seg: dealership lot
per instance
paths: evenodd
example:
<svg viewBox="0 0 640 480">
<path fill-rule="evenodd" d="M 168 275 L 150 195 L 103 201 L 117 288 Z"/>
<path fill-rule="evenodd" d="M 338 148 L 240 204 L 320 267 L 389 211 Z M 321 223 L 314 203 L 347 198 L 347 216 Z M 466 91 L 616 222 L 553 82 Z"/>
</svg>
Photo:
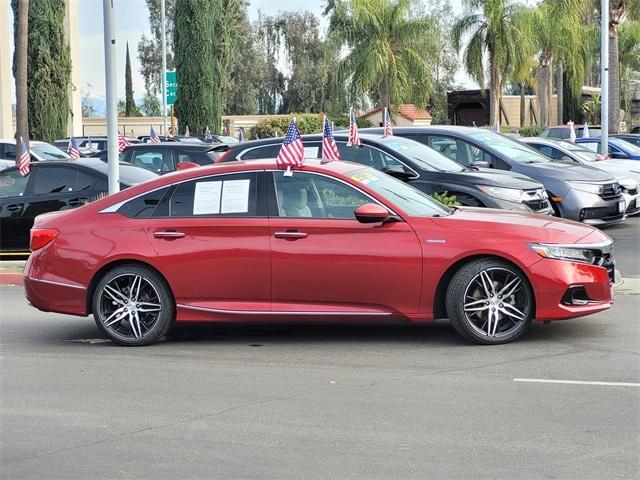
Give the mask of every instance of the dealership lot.
<svg viewBox="0 0 640 480">
<path fill-rule="evenodd" d="M 615 254 L 625 282 L 618 290 L 614 309 L 581 319 L 544 325 L 536 323 L 523 339 L 503 346 L 481 347 L 465 343 L 446 322 L 428 326 L 190 326 L 176 329 L 169 340 L 145 348 L 122 348 L 103 340 L 93 320 L 39 312 L 26 306 L 21 287 L 0 286 L 1 389 L 2 393 L 1 467 L 4 478 L 564 478 L 634 478 L 640 475 L 640 376 L 638 320 L 640 316 L 640 218 L 634 218 L 605 231 L 616 240 Z M 539 380 L 579 381 L 585 383 L 543 383 Z"/>
</svg>

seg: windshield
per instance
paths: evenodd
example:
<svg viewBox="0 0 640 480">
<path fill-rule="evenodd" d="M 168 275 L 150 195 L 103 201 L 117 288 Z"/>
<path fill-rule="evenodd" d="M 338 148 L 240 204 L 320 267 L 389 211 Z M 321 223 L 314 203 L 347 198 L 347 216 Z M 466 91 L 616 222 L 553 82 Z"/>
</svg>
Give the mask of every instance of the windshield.
<svg viewBox="0 0 640 480">
<path fill-rule="evenodd" d="M 432 197 L 420 191 L 397 179 L 372 168 L 366 167 L 349 172 L 348 175 L 354 180 L 366 186 L 390 201 L 397 205 L 410 215 L 418 217 L 446 216 L 452 213 L 454 210 L 447 207 L 433 199 Z"/>
<path fill-rule="evenodd" d="M 70 158 L 69 155 L 55 146 L 42 142 L 30 142 L 30 149 L 40 157 L 46 160 L 57 160 Z"/>
<path fill-rule="evenodd" d="M 610 143 L 621 148 L 627 152 L 632 153 L 630 154 L 636 155 L 640 154 L 640 147 L 633 144 L 622 139 L 614 138 L 609 138 Z"/>
<path fill-rule="evenodd" d="M 490 131 L 480 131 L 469 135 L 472 139 L 482 144 L 482 145 L 491 147 L 497 150 L 505 156 L 519 163 L 547 163 L 552 161 L 542 154 L 531 148 L 513 139 L 495 133 Z"/>
<path fill-rule="evenodd" d="M 584 161 L 593 162 L 597 161 L 597 156 L 596 152 L 590 150 L 581 145 L 565 142 L 567 143 L 562 145 L 565 149 L 570 151 L 570 152 Z"/>
<path fill-rule="evenodd" d="M 414 162 L 418 168 L 428 171 L 459 172 L 466 170 L 464 166 L 454 161 L 433 149 L 419 142 L 407 139 L 396 137 L 392 137 L 383 143 L 384 145 L 401 154 Z"/>
</svg>

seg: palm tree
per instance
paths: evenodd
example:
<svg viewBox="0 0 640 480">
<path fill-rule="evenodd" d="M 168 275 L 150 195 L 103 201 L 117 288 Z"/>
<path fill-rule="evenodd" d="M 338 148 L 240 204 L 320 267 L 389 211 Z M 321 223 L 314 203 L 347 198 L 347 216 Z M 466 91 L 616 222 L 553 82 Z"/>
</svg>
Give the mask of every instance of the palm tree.
<svg viewBox="0 0 640 480">
<path fill-rule="evenodd" d="M 27 74 L 28 44 L 28 22 L 29 0 L 13 0 L 12 4 L 14 15 L 15 44 L 14 59 L 14 71 L 16 87 L 16 119 L 17 123 L 16 134 L 16 139 L 22 137 L 25 141 L 27 148 L 29 148 L 28 137 L 29 139 L 28 114 L 28 100 L 27 93 L 28 89 Z M 18 153 L 16 160 L 20 157 L 21 151 L 18 145 Z"/>
<path fill-rule="evenodd" d="M 505 80 L 522 53 L 519 31 L 514 21 L 514 17 L 518 14 L 520 7 L 509 0 L 468 0 L 466 13 L 454 25 L 452 31 L 452 40 L 454 49 L 460 52 L 463 40 L 468 39 L 463 55 L 463 60 L 467 73 L 484 88 L 485 82 L 485 64 L 488 68 L 490 99 L 490 125 L 495 125 L 499 119 L 499 108 L 502 88 Z"/>
<path fill-rule="evenodd" d="M 425 59 L 423 53 L 428 41 L 429 24 L 423 17 L 412 17 L 411 13 L 412 2 L 408 0 L 332 0 L 327 7 L 327 13 L 331 13 L 329 34 L 332 40 L 348 48 L 349 52 L 336 69 L 335 81 L 339 84 L 348 84 L 353 97 L 369 96 L 380 100 L 380 104 L 390 109 L 394 106 L 409 102 L 424 105 L 432 94 L 433 84 L 430 66 Z"/>
<path fill-rule="evenodd" d="M 575 91 L 580 89 L 584 78 L 585 59 L 587 55 L 583 41 L 583 28 L 582 15 L 584 11 L 585 4 L 584 0 L 545 0 L 529 11 L 524 21 L 525 37 L 531 39 L 538 53 L 538 58 L 540 69 L 538 90 L 540 110 L 540 124 L 544 127 L 549 125 L 551 112 L 550 108 L 552 88 L 552 71 L 554 63 L 560 68 L 559 78 L 566 72 L 570 87 Z M 558 84 L 559 108 L 562 104 L 562 80 Z M 562 113 L 559 112 L 558 121 L 562 123 Z"/>
<path fill-rule="evenodd" d="M 640 70 L 640 21 L 627 20 L 620 25 L 619 32 L 619 65 L 620 77 L 621 99 L 622 106 L 625 111 L 629 112 L 633 95 L 630 83 L 632 71 Z"/>
<path fill-rule="evenodd" d="M 522 57 L 524 58 L 520 61 L 515 63 L 512 75 L 511 76 L 511 80 L 518 85 L 520 96 L 520 127 L 524 126 L 526 114 L 525 107 L 525 91 L 527 87 L 533 87 L 535 82 L 535 72 L 536 62 L 533 54 Z"/>
</svg>

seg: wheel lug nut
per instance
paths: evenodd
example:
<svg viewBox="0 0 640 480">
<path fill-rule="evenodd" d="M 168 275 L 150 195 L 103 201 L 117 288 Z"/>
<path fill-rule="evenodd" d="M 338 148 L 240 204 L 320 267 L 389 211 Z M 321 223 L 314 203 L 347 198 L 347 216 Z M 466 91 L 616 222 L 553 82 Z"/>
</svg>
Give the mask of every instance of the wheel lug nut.
<svg viewBox="0 0 640 480">
<path fill-rule="evenodd" d="M 485 305 L 489 305 L 490 303 L 488 300 L 485 304 Z"/>
<path fill-rule="evenodd" d="M 502 308 L 503 306 L 502 302 L 501 304 L 500 302 L 499 307 Z"/>
</svg>

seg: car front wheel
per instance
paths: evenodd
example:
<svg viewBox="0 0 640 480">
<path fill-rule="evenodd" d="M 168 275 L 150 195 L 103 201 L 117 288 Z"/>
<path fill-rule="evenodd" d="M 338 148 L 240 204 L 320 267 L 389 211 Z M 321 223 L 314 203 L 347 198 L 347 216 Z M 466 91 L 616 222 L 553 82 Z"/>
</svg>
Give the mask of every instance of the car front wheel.
<svg viewBox="0 0 640 480">
<path fill-rule="evenodd" d="M 465 265 L 454 274 L 447 290 L 446 307 L 451 324 L 461 336 L 481 344 L 498 344 L 510 342 L 522 335 L 531 323 L 534 312 L 534 299 L 532 290 L 526 277 L 517 269 L 508 263 L 497 260 L 482 259 L 473 261 Z"/>
<path fill-rule="evenodd" d="M 121 345 L 130 346 L 140 346 L 149 344 L 163 337 L 168 331 L 175 321 L 175 306 L 172 294 L 165 280 L 156 272 L 149 268 L 137 265 L 122 265 L 108 272 L 97 284 L 93 297 L 93 309 L 95 321 L 100 330 L 113 341 Z"/>
</svg>

